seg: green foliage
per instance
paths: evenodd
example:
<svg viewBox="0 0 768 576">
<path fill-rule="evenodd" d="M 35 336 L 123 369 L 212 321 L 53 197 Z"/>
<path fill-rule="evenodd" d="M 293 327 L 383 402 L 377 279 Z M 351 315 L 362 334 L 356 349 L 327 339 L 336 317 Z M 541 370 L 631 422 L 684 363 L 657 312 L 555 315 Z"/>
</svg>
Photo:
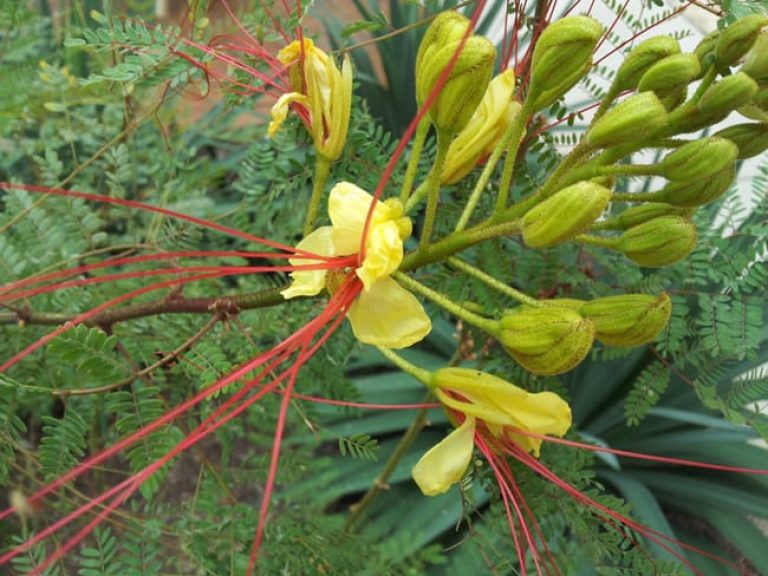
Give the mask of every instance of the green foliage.
<svg viewBox="0 0 768 576">
<path fill-rule="evenodd" d="M 43 437 L 40 442 L 39 455 L 42 471 L 47 479 L 53 478 L 73 467 L 85 453 L 85 446 L 86 424 L 82 417 L 72 408 L 68 408 L 62 418 L 56 418 L 49 416 L 42 416 L 42 427 Z"/>
</svg>

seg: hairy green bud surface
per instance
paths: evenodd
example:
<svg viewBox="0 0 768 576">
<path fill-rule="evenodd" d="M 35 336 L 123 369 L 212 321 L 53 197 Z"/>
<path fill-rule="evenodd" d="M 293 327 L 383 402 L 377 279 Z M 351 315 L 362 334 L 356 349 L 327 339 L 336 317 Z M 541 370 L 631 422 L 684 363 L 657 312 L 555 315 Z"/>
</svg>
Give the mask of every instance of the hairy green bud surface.
<svg viewBox="0 0 768 576">
<path fill-rule="evenodd" d="M 659 200 L 676 206 L 687 207 L 697 207 L 711 202 L 721 197 L 729 188 L 736 178 L 736 166 L 734 161 L 730 164 L 715 174 L 708 177 L 689 181 L 670 182 L 658 195 Z"/>
<path fill-rule="evenodd" d="M 629 208 L 618 215 L 615 220 L 619 228 L 626 229 L 633 227 L 658 217 L 671 215 L 678 216 L 685 216 L 688 210 L 667 203 L 657 202 L 650 202 Z"/>
<path fill-rule="evenodd" d="M 737 158 L 741 160 L 754 157 L 768 149 L 768 125 L 761 123 L 742 123 L 721 130 L 714 134 L 715 137 L 725 138 L 733 142 L 738 147 L 739 151 Z"/>
<path fill-rule="evenodd" d="M 747 55 L 741 70 L 760 84 L 765 84 L 768 80 L 768 33 L 763 31 L 758 37 Z"/>
<path fill-rule="evenodd" d="M 436 99 L 427 113 L 437 129 L 455 133 L 460 131 L 470 120 L 481 101 L 492 76 L 496 53 L 494 45 L 484 37 L 472 36 L 465 42 Z M 424 102 L 461 45 L 461 40 L 457 40 L 435 49 L 426 54 L 418 72 L 417 89 L 417 98 L 420 103 Z"/>
<path fill-rule="evenodd" d="M 524 242 L 530 247 L 543 247 L 552 246 L 566 241 L 588 229 L 603 212 L 609 203 L 612 194 L 611 190 L 593 182 L 585 181 L 566 187 L 534 207 L 522 217 L 522 234 Z"/>
<path fill-rule="evenodd" d="M 689 142 L 667 156 L 658 164 L 661 175 L 671 181 L 678 182 L 686 182 L 710 177 L 732 165 L 738 155 L 738 148 L 732 141 L 723 138 L 709 137 Z"/>
<path fill-rule="evenodd" d="M 749 103 L 758 91 L 758 84 L 749 76 L 742 71 L 725 78 L 709 88 L 702 98 L 698 105 L 701 113 L 713 119 L 713 121 L 723 119 L 732 111 Z"/>
<path fill-rule="evenodd" d="M 590 128 L 585 137 L 586 142 L 596 148 L 605 148 L 634 142 L 641 138 L 649 138 L 663 129 L 667 126 L 667 113 L 666 109 L 657 96 L 652 92 L 643 92 L 623 100 L 603 116 Z"/>
<path fill-rule="evenodd" d="M 670 36 L 657 36 L 644 41 L 631 50 L 619 68 L 615 77 L 614 84 L 619 91 L 635 89 L 643 74 L 656 63 L 669 56 L 680 53 L 680 47 L 677 41 Z"/>
<path fill-rule="evenodd" d="M 588 353 L 594 341 L 595 327 L 591 321 L 582 317 L 577 311 L 563 307 L 551 306 L 536 308 L 522 306 L 508 312 L 501 318 L 496 336 L 509 354 L 528 371 L 538 375 L 551 375 L 566 372 L 580 363 Z"/>
<path fill-rule="evenodd" d="M 684 218 L 677 216 L 662 216 L 648 221 L 628 229 L 619 237 L 616 248 L 622 252 L 629 258 L 640 265 L 648 267 L 662 267 L 680 261 L 690 254 L 696 243 L 696 230 L 694 225 Z"/>
<path fill-rule="evenodd" d="M 739 19 L 722 31 L 715 47 L 715 56 L 717 64 L 721 66 L 732 66 L 745 55 L 752 47 L 762 30 L 768 23 L 768 17 L 762 14 L 752 14 Z"/>
<path fill-rule="evenodd" d="M 694 50 L 694 53 L 699 60 L 702 70 L 708 69 L 711 65 L 715 63 L 715 51 L 721 34 L 721 30 L 716 30 L 704 37 L 699 43 Z"/>
<path fill-rule="evenodd" d="M 416 88 L 417 102 L 420 107 L 423 102 L 423 95 L 425 91 L 421 84 L 424 71 L 425 61 L 436 52 L 447 45 L 460 41 L 468 32 L 471 27 L 470 20 L 454 11 L 445 11 L 436 17 L 426 31 L 419 46 L 415 63 Z"/>
<path fill-rule="evenodd" d="M 627 294 L 600 298 L 586 303 L 579 309 L 579 313 L 594 322 L 596 331 L 595 337 L 607 346 L 628 347 L 639 346 L 653 341 L 668 323 L 671 314 L 672 304 L 668 295 L 664 293 L 658 296 L 639 294 Z"/>
<path fill-rule="evenodd" d="M 550 105 L 559 99 L 585 75 L 591 66 L 593 52 L 603 32 L 602 26 L 595 20 L 582 16 L 569 16 L 556 21 L 545 28 L 535 46 L 532 58 L 531 80 L 528 94 L 531 110 L 539 110 Z"/>
<path fill-rule="evenodd" d="M 679 92 L 680 88 L 685 87 L 700 75 L 701 68 L 698 58 L 692 54 L 684 53 L 669 56 L 657 62 L 644 73 L 637 86 L 638 92 L 651 91 L 662 97 Z"/>
</svg>

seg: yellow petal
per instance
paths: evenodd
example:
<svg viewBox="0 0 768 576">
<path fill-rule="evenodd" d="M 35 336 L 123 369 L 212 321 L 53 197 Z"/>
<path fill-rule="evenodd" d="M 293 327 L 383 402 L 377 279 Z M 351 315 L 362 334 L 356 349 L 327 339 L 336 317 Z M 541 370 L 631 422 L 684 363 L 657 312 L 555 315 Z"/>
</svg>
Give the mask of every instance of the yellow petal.
<svg viewBox="0 0 768 576">
<path fill-rule="evenodd" d="M 414 296 L 389 277 L 385 277 L 374 283 L 368 290 L 364 290 L 350 307 L 347 317 L 358 340 L 364 343 L 389 348 L 406 348 L 425 338 L 431 329 L 431 323 L 422 306 Z"/>
<path fill-rule="evenodd" d="M 362 281 L 367 291 L 377 281 L 392 274 L 399 266 L 403 257 L 403 244 L 397 222 L 391 220 L 373 226 L 369 232 L 365 257 L 363 265 L 356 270 L 357 275 Z"/>
<path fill-rule="evenodd" d="M 468 466 L 472 457 L 474 442 L 475 418 L 467 417 L 462 424 L 439 443 L 426 452 L 412 469 L 412 477 L 424 495 L 433 496 L 444 493 L 450 489 L 452 485 L 460 481 Z"/>
<path fill-rule="evenodd" d="M 437 394 L 442 403 L 451 408 L 473 416 L 486 422 L 492 430 L 498 430 L 499 435 L 505 427 L 518 429 L 537 434 L 563 436 L 571 426 L 572 421 L 570 408 L 567 402 L 552 392 L 530 393 L 519 387 L 493 375 L 475 370 L 460 368 L 447 368 L 437 372 L 435 382 L 439 386 Z M 511 439 L 525 449 L 538 455 L 541 440 L 520 435 L 510 435 Z M 450 390 L 460 393 L 466 400 L 458 400 L 447 394 L 444 390 Z"/>
<path fill-rule="evenodd" d="M 272 119 L 268 127 L 267 133 L 269 138 L 272 138 L 286 118 L 290 104 L 295 102 L 304 103 L 306 102 L 306 97 L 298 92 L 290 92 L 282 95 L 273 106 L 270 112 Z"/>
<path fill-rule="evenodd" d="M 365 191 L 351 183 L 342 182 L 335 185 L 331 191 L 329 197 L 328 212 L 333 226 L 333 239 L 338 255 L 342 256 L 359 253 L 362 234 L 373 197 Z M 389 219 L 391 208 L 383 202 L 377 202 L 371 221 L 371 227 Z"/>
<path fill-rule="evenodd" d="M 318 294 L 325 286 L 327 270 L 309 270 L 303 271 L 299 270 L 291 273 L 292 281 L 291 286 L 281 292 L 284 298 L 288 299 L 298 296 L 310 296 Z M 336 256 L 333 247 L 331 226 L 325 226 L 317 229 L 300 241 L 296 248 L 305 251 L 322 256 Z M 292 266 L 305 266 L 322 262 L 305 258 L 292 258 L 288 260 Z"/>
</svg>

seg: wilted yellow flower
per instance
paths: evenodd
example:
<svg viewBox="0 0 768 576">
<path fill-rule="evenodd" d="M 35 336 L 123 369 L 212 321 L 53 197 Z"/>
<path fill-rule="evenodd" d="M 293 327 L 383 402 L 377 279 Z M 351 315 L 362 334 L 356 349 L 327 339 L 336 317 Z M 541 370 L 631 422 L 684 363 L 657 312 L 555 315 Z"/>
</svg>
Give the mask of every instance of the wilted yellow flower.
<svg viewBox="0 0 768 576">
<path fill-rule="evenodd" d="M 271 138 L 279 129 L 287 115 L 289 106 L 294 103 L 305 107 L 308 113 L 309 122 L 307 126 L 318 154 L 332 161 L 340 156 L 346 139 L 350 116 L 352 92 L 352 71 L 349 57 L 345 57 L 340 71 L 332 59 L 309 39 L 304 39 L 303 45 L 298 41 L 294 41 L 278 53 L 278 59 L 284 64 L 291 67 L 289 73 L 291 86 L 294 91 L 281 96 L 271 110 L 272 120 L 268 128 L 268 134 Z"/>
<path fill-rule="evenodd" d="M 411 233 L 411 220 L 404 216 L 401 203 L 395 199 L 376 203 L 366 238 L 365 257 L 355 272 L 363 284 L 363 290 L 350 307 L 347 317 L 357 338 L 362 342 L 387 348 L 402 348 L 410 346 L 424 338 L 431 329 L 431 323 L 422 306 L 415 297 L 389 276 L 398 269 L 403 257 L 403 242 Z M 341 182 L 331 190 L 328 210 L 332 225 L 318 228 L 307 236 L 297 245 L 298 249 L 323 256 L 347 256 L 359 253 L 366 221 L 373 199 L 371 195 L 351 183 Z M 327 272 L 323 270 L 297 270 L 291 274 L 293 282 L 282 294 L 287 299 L 302 295 L 309 296 L 319 294 L 327 285 Z M 297 266 L 311 264 L 311 259 L 290 259 L 291 264 Z"/>
<path fill-rule="evenodd" d="M 517 433 L 516 430 L 543 435 L 563 436 L 571 426 L 571 409 L 564 400 L 552 392 L 531 393 L 502 379 L 480 371 L 462 368 L 444 368 L 434 373 L 433 382 L 435 393 L 442 404 L 452 412 L 463 414 L 465 418 L 462 424 L 444 439 L 426 453 L 412 469 L 412 476 L 425 495 L 435 495 L 445 492 L 460 479 L 469 463 L 473 449 L 475 434 L 489 435 L 489 443 L 493 446 L 511 442 L 538 457 L 542 440 Z"/>
<path fill-rule="evenodd" d="M 514 100 L 515 78 L 513 70 L 508 70 L 496 76 L 489 84 L 478 107 L 469 122 L 451 143 L 441 175 L 441 182 L 448 184 L 455 183 L 468 174 L 483 157 L 490 155 L 508 127 L 519 113 L 521 106 Z"/>
</svg>

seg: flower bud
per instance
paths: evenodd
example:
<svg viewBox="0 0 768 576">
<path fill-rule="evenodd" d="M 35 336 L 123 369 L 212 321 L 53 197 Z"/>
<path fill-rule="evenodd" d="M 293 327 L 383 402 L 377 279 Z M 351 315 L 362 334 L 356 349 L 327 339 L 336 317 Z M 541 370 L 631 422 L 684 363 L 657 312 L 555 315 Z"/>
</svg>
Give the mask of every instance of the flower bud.
<svg viewBox="0 0 768 576">
<path fill-rule="evenodd" d="M 686 101 L 688 93 L 688 86 L 683 86 L 671 92 L 660 98 L 660 100 L 664 107 L 668 112 L 676 109 Z"/>
<path fill-rule="evenodd" d="M 420 43 L 415 62 L 415 67 L 417 102 L 420 107 L 423 102 L 419 95 L 425 93 L 420 84 L 425 60 L 446 45 L 459 41 L 468 34 L 471 24 L 470 20 L 455 11 L 446 11 L 441 13 L 435 18 L 427 29 Z"/>
<path fill-rule="evenodd" d="M 714 201 L 722 196 L 730 187 L 736 176 L 736 166 L 733 162 L 720 171 L 708 177 L 689 181 L 670 182 L 665 188 L 658 193 L 658 199 L 667 203 L 683 207 L 697 207 Z"/>
<path fill-rule="evenodd" d="M 749 103 L 758 91 L 758 84 L 745 73 L 740 72 L 724 78 L 707 90 L 698 105 L 700 112 L 711 118 L 713 123 L 723 119 L 732 111 Z"/>
<path fill-rule="evenodd" d="M 591 181 L 584 181 L 564 188 L 528 211 L 522 218 L 522 237 L 527 246 L 536 248 L 551 246 L 564 242 L 583 232 L 591 226 L 603 212 L 610 201 L 612 191 Z"/>
<path fill-rule="evenodd" d="M 515 121 L 521 109 L 520 104 L 514 100 L 515 79 L 513 70 L 508 70 L 496 76 L 489 84 L 481 102 L 469 122 L 450 144 L 441 176 L 441 182 L 448 184 L 457 182 L 469 173 L 483 157 L 490 155 L 511 123 Z"/>
<path fill-rule="evenodd" d="M 653 92 L 642 92 L 624 100 L 610 110 L 603 116 L 590 128 L 585 137 L 587 143 L 596 148 L 605 148 L 630 143 L 642 138 L 649 138 L 667 126 L 667 114 L 666 109 Z"/>
<path fill-rule="evenodd" d="M 620 91 L 635 89 L 643 74 L 656 63 L 669 56 L 680 53 L 680 48 L 678 42 L 670 36 L 657 36 L 644 41 L 631 50 L 617 71 L 614 81 L 614 86 Z"/>
<path fill-rule="evenodd" d="M 568 371 L 580 363 L 588 353 L 593 343 L 595 328 L 592 322 L 584 318 L 576 311 L 563 307 L 547 307 L 535 308 L 522 306 L 504 314 L 499 323 L 499 328 L 496 336 L 509 354 L 525 369 L 537 375 L 552 375 Z"/>
<path fill-rule="evenodd" d="M 745 73 L 761 85 L 768 81 L 768 32 L 764 31 L 759 35 L 746 57 L 744 64 L 740 71 Z"/>
<path fill-rule="evenodd" d="M 304 39 L 303 44 L 296 40 L 278 52 L 278 60 L 289 67 L 289 80 L 293 91 L 282 95 L 271 109 L 272 120 L 268 128 L 269 137 L 274 136 L 285 119 L 290 105 L 297 106 L 304 110 L 302 117 L 318 154 L 332 161 L 338 159 L 343 150 L 346 140 L 351 109 L 352 93 L 352 69 L 349 57 L 345 57 L 341 69 L 338 69 L 333 59 L 320 49 L 309 39 Z"/>
<path fill-rule="evenodd" d="M 708 69 L 715 61 L 715 51 L 721 34 L 721 30 L 715 30 L 703 38 L 699 43 L 694 50 L 694 53 L 699 60 L 702 70 Z"/>
<path fill-rule="evenodd" d="M 658 165 L 661 175 L 674 182 L 683 182 L 711 177 L 733 163 L 738 155 L 738 148 L 729 140 L 723 138 L 709 137 L 689 142 L 667 156 Z"/>
<path fill-rule="evenodd" d="M 427 113 L 437 129 L 455 133 L 464 128 L 471 118 L 480 103 L 492 76 L 496 53 L 494 45 L 484 37 L 472 36 L 466 40 L 440 91 Z M 417 72 L 417 100 L 420 105 L 427 99 L 445 69 L 452 60 L 462 41 L 460 39 L 426 52 L 420 67 Z"/>
<path fill-rule="evenodd" d="M 532 58 L 531 80 L 528 95 L 532 110 L 539 110 L 550 105 L 559 99 L 585 75 L 591 66 L 593 52 L 603 32 L 601 25 L 593 19 L 582 16 L 569 16 L 556 21 L 545 28 L 535 46 Z"/>
<path fill-rule="evenodd" d="M 628 229 L 658 217 L 671 215 L 683 217 L 687 215 L 688 210 L 667 203 L 657 202 L 649 202 L 626 209 L 615 218 L 616 227 L 623 230 Z"/>
<path fill-rule="evenodd" d="M 663 216 L 648 221 L 628 229 L 619 238 L 615 247 L 636 263 L 648 267 L 662 267 L 676 262 L 686 257 L 693 249 L 696 243 L 696 230 L 694 225 L 684 218 L 677 216 Z"/>
<path fill-rule="evenodd" d="M 686 86 L 700 75 L 701 70 L 698 58 L 692 54 L 684 53 L 669 56 L 657 62 L 644 73 L 639 82 L 637 90 L 640 92 L 645 91 L 654 91 L 660 98 L 676 92 L 681 88 Z"/>
<path fill-rule="evenodd" d="M 595 338 L 607 346 L 628 347 L 639 346 L 653 341 L 668 323 L 671 313 L 672 304 L 668 295 L 664 293 L 658 296 L 639 294 L 629 294 L 600 298 L 586 303 L 579 310 L 580 314 L 594 322 L 596 331 Z"/>
<path fill-rule="evenodd" d="M 752 14 L 739 19 L 722 31 L 715 48 L 716 63 L 721 66 L 732 66 L 745 55 L 751 48 L 762 30 L 768 23 L 768 17 L 762 14 Z"/>
<path fill-rule="evenodd" d="M 738 159 L 741 160 L 754 157 L 768 149 L 768 125 L 761 123 L 743 123 L 726 128 L 715 133 L 714 136 L 728 139 L 736 144 L 739 150 Z"/>
<path fill-rule="evenodd" d="M 539 300 L 539 304 L 546 306 L 552 306 L 561 308 L 565 308 L 577 311 L 585 304 L 586 301 L 572 298 L 557 298 L 555 299 Z"/>
</svg>

